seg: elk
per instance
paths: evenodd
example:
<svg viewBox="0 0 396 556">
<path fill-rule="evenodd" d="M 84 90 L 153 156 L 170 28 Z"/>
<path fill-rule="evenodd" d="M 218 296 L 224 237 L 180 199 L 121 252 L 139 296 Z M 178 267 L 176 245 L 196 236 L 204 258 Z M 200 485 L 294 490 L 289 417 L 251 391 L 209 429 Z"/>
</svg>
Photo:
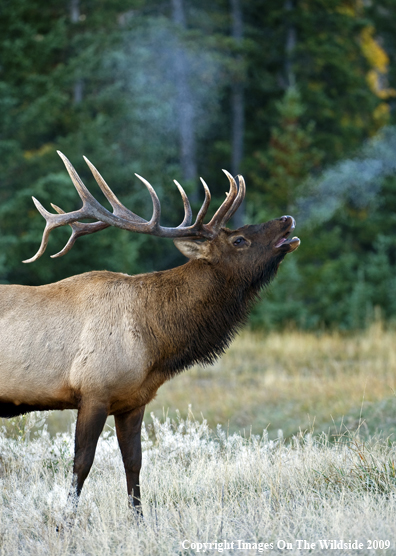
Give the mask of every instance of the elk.
<svg viewBox="0 0 396 556">
<path fill-rule="evenodd" d="M 40 286 L 0 285 L 0 417 L 11 417 L 38 410 L 78 409 L 71 495 L 77 500 L 93 462 L 98 439 L 109 415 L 114 415 L 116 432 L 125 468 L 129 504 L 140 514 L 141 426 L 145 407 L 154 397 L 159 387 L 167 380 L 195 363 L 210 364 L 223 352 L 244 322 L 261 289 L 271 281 L 286 254 L 295 250 L 301 242 L 297 237 L 290 237 L 296 221 L 289 215 L 260 224 L 247 225 L 233 231 L 225 227 L 244 199 L 246 189 L 243 176 L 233 177 L 225 171 L 230 183 L 229 193 L 208 224 L 203 223 L 211 198 L 209 188 L 201 177 L 205 198 L 194 223 L 188 198 L 180 184 L 175 181 L 184 203 L 184 219 L 178 227 L 160 226 L 161 204 L 151 184 L 136 174 L 148 189 L 153 205 L 152 217 L 148 222 L 122 205 L 95 167 L 84 157 L 97 183 L 112 207 L 112 213 L 103 207 L 86 188 L 71 163 L 62 153 L 58 152 L 84 205 L 78 210 L 67 213 L 53 204 L 56 214 L 49 212 L 33 197 L 35 205 L 46 221 L 41 244 L 35 256 L 23 262 L 34 262 L 45 252 L 51 230 L 69 224 L 73 231 L 67 245 L 53 257 L 64 255 L 71 249 L 77 238 L 113 226 L 135 232 L 174 239 L 175 245 L 190 261 L 174 269 L 133 276 L 105 271 L 94 271 L 70 277 L 56 283 Z"/>
</svg>

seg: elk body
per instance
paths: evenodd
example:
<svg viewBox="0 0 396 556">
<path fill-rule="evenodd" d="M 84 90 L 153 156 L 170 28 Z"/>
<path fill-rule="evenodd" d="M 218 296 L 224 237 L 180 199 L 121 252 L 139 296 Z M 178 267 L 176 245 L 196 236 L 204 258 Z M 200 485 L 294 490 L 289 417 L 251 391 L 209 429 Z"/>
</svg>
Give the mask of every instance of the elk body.
<svg viewBox="0 0 396 556">
<path fill-rule="evenodd" d="M 133 276 L 109 272 L 91 272 L 39 287 L 0 285 L 0 417 L 11 417 L 31 411 L 73 408 L 78 410 L 75 441 L 75 454 L 71 495 L 79 495 L 93 462 L 97 442 L 108 415 L 114 415 L 117 436 L 125 468 L 130 503 L 141 512 L 139 478 L 141 463 L 141 426 L 145 407 L 154 397 L 158 389 L 165 381 L 195 363 L 211 363 L 223 352 L 246 317 L 261 288 L 270 282 L 286 254 L 296 249 L 301 241 L 289 235 L 296 223 L 289 215 L 262 224 L 245 226 L 232 232 L 224 227 L 240 205 L 245 195 L 245 184 L 241 175 L 234 179 L 229 173 L 230 189 L 226 199 L 208 224 L 202 224 L 210 202 L 209 190 L 204 181 L 205 199 L 194 224 L 188 199 L 180 185 L 176 182 L 183 199 L 185 214 L 182 224 L 176 228 L 160 227 L 160 203 L 151 185 L 142 178 L 153 200 L 153 216 L 150 221 L 143 220 L 122 205 L 91 163 L 87 161 L 94 176 L 113 208 L 112 214 L 100 205 L 85 187 L 69 161 L 60 153 L 72 180 L 83 202 L 81 210 L 66 213 L 52 204 L 57 214 L 48 213 L 35 198 L 36 206 L 47 222 L 39 252 L 29 262 L 37 259 L 46 249 L 49 231 L 66 223 L 72 226 L 72 235 L 67 245 L 57 256 L 65 254 L 73 245 L 77 237 L 101 230 L 111 225 L 137 232 L 174 238 L 176 246 L 189 260 L 184 266 L 165 271 Z M 78 221 L 87 218 L 97 220 L 87 224 Z"/>
</svg>

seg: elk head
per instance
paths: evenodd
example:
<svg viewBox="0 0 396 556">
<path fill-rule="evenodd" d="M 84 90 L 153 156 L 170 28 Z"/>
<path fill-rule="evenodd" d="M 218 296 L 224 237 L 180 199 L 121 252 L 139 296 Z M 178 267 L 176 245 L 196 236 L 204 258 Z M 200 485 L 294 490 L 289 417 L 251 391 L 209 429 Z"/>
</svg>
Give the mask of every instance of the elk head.
<svg viewBox="0 0 396 556">
<path fill-rule="evenodd" d="M 269 282 L 286 254 L 295 250 L 300 245 L 300 240 L 296 237 L 289 237 L 295 226 L 295 219 L 290 216 L 284 216 L 263 224 L 244 226 L 236 230 L 230 230 L 226 228 L 220 229 L 218 235 L 211 240 L 178 239 L 173 241 L 177 247 L 188 259 L 200 259 L 214 265 L 221 263 L 222 268 L 226 275 L 237 278 L 242 275 L 245 282 L 249 281 L 251 285 L 261 286 Z"/>
</svg>

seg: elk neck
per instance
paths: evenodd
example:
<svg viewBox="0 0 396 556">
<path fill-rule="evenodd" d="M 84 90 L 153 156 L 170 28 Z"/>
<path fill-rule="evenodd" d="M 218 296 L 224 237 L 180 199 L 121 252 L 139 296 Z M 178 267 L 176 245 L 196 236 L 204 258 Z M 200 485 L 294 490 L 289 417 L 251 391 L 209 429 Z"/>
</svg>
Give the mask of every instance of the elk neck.
<svg viewBox="0 0 396 556">
<path fill-rule="evenodd" d="M 275 274 L 278 267 L 260 272 L 260 277 L 249 276 L 245 271 L 241 277 L 234 273 L 230 276 L 220 265 L 213 265 L 201 260 L 193 260 L 180 267 L 167 271 L 145 275 L 150 279 L 147 283 L 147 310 L 143 310 L 143 334 L 153 356 L 152 368 L 169 378 L 196 363 L 211 364 L 223 353 L 241 326 L 246 322 L 251 305 L 257 297 L 262 286 L 266 285 Z"/>
</svg>

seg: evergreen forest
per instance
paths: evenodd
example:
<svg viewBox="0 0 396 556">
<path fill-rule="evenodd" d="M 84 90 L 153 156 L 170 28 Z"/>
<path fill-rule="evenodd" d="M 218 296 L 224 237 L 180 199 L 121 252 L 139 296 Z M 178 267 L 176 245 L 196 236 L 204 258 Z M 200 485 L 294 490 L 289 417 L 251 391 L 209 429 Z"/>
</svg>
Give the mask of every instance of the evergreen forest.
<svg viewBox="0 0 396 556">
<path fill-rule="evenodd" d="M 70 212 L 82 204 L 56 151 L 60 150 L 70 159 L 86 185 L 102 204 L 107 205 L 82 156 L 92 161 L 123 204 L 148 220 L 153 207 L 146 189 L 134 174 L 142 175 L 153 185 L 162 203 L 162 224 L 175 227 L 183 220 L 183 204 L 173 179 L 182 183 L 196 212 L 204 198 L 199 179 L 202 175 L 212 191 L 211 212 L 223 201 L 229 182 L 220 169 L 244 175 L 247 185 L 246 201 L 234 218 L 233 227 L 293 214 L 302 246 L 284 261 L 276 279 L 252 314 L 251 323 L 254 327 L 279 328 L 289 325 L 309 329 L 327 328 L 356 329 L 368 326 L 374 319 L 396 322 L 396 0 L 81 0 L 2 0 L 0 7 L 0 283 L 39 285 L 87 271 L 107 269 L 131 274 L 166 269 L 186 262 L 172 241 L 110 228 L 100 233 L 79 239 L 65 258 L 49 258 L 66 244 L 71 228 L 53 231 L 45 255 L 33 264 L 22 264 L 37 251 L 45 224 L 30 198 L 34 195 L 50 211 L 52 202 Z"/>
</svg>

